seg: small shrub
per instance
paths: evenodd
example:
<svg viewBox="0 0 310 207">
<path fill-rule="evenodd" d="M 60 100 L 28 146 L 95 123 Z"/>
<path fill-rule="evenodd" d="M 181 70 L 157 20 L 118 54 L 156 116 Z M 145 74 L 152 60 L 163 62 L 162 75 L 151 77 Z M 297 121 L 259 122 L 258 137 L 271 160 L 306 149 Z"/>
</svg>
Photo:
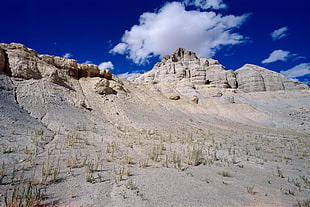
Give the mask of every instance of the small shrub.
<svg viewBox="0 0 310 207">
<path fill-rule="evenodd" d="M 248 186 L 247 188 L 247 192 L 252 195 L 255 195 L 256 193 L 254 190 L 254 186 Z"/>
<path fill-rule="evenodd" d="M 223 176 L 224 177 L 232 177 L 230 173 L 228 171 L 224 170 L 223 171 L 219 171 L 218 174 Z"/>
<path fill-rule="evenodd" d="M 127 183 L 126 186 L 127 189 L 132 190 L 136 190 L 138 188 L 136 184 L 130 179 Z"/>
<path fill-rule="evenodd" d="M 189 149 L 188 162 L 189 165 L 197 166 L 203 163 L 205 163 L 205 159 L 203 157 L 202 148 L 196 147 L 191 148 L 193 149 Z"/>
<path fill-rule="evenodd" d="M 308 200 L 297 200 L 297 205 L 296 203 L 295 207 L 310 207 L 310 199 L 306 199 Z"/>
</svg>

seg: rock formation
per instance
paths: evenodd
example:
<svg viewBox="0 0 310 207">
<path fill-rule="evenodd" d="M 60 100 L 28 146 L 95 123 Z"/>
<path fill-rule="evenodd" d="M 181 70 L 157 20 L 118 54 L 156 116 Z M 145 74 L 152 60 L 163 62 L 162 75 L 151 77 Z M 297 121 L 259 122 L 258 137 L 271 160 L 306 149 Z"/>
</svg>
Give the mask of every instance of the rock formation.
<svg viewBox="0 0 310 207">
<path fill-rule="evenodd" d="M 247 65 L 236 71 L 227 70 L 215 60 L 196 57 L 195 53 L 180 48 L 175 54 L 166 57 L 150 71 L 134 78 L 132 82 L 113 75 L 109 70 L 99 70 L 97 65 L 89 64 L 78 64 L 75 60 L 40 54 L 20 44 L 0 44 L 0 198 L 0 206 L 49 206 L 53 205 L 74 206 L 177 206 L 246 206 L 250 203 L 254 206 L 293 206 L 298 198 L 308 198 L 310 190 L 306 176 L 310 174 L 309 166 L 310 108 L 310 90 L 289 90 L 303 87 L 271 71 L 252 65 Z M 246 186 L 252 186 L 254 182 L 256 195 L 245 196 Z M 294 181 L 300 183 L 302 190 L 297 189 Z M 288 179 L 282 179 L 279 175 L 283 172 Z M 223 178 L 229 173 L 233 175 L 229 178 Z M 294 195 L 288 189 L 293 189 Z"/>
<path fill-rule="evenodd" d="M 19 43 L 13 43 L 9 44 L 0 44 L 0 70 L 4 77 L 8 76 L 14 86 L 15 100 L 19 105 L 35 118 L 42 120 L 44 124 L 51 125 L 50 117 L 55 115 L 64 110 L 70 113 L 66 108 L 79 107 L 90 109 L 85 96 L 85 92 L 81 85 L 80 80 L 94 77 L 100 80 L 99 83 L 93 83 L 92 91 L 102 95 L 122 93 L 127 93 L 118 77 L 113 77 L 109 70 L 99 70 L 98 66 L 93 64 L 79 64 L 73 59 L 68 59 L 61 57 L 46 55 L 39 55 L 33 50 Z M 53 121 L 53 124 L 57 125 L 59 124 Z M 34 105 L 38 108 L 33 108 Z"/>
<path fill-rule="evenodd" d="M 222 92 L 219 90 L 232 89 L 236 89 L 242 92 L 274 91 L 279 90 L 285 90 L 304 89 L 309 87 L 304 84 L 292 81 L 280 74 L 258 66 L 247 64 L 235 71 L 231 70 L 226 70 L 224 66 L 220 64 L 217 60 L 204 58 L 198 58 L 194 52 L 188 51 L 180 47 L 176 52 L 171 55 L 166 56 L 149 71 L 141 75 L 135 76 L 129 79 L 137 83 L 150 83 L 156 85 L 155 88 L 160 91 L 175 91 L 174 88 L 182 95 L 184 95 L 183 91 L 177 90 L 182 86 L 190 86 L 192 93 L 188 95 L 188 90 L 185 95 L 190 96 L 194 95 L 195 91 L 201 95 L 207 95 L 193 89 L 202 88 L 213 97 L 221 97 Z M 173 88 L 169 87 L 174 84 Z"/>
<path fill-rule="evenodd" d="M 95 88 L 96 93 L 101 94 L 99 95 L 112 94 L 116 92 L 110 87 L 110 83 L 108 79 L 103 78 L 101 79 L 94 85 L 94 90 Z"/>
<path fill-rule="evenodd" d="M 285 90 L 303 89 L 308 87 L 306 85 L 298 82 L 294 82 L 284 76 L 280 74 L 255 65 L 247 64 L 235 71 L 237 83 L 238 83 L 238 88 L 243 91 L 246 92 L 268 91 Z"/>
<path fill-rule="evenodd" d="M 5 64 L 5 54 L 2 48 L 0 46 L 0 71 L 3 71 Z"/>
<path fill-rule="evenodd" d="M 78 79 L 84 77 L 100 77 L 108 79 L 112 79 L 112 73 L 108 70 L 100 71 L 97 65 L 84 63 L 79 65 L 74 59 L 67 59 L 62 57 L 47 55 L 39 55 L 33 50 L 21 44 L 17 43 L 6 44 L 2 43 L 0 46 L 0 71 L 3 70 L 11 76 L 19 78 L 28 79 L 35 78 L 33 79 L 47 78 L 54 82 L 58 82 L 61 80 L 66 80 L 68 76 Z"/>
<path fill-rule="evenodd" d="M 202 58 L 198 58 L 194 52 L 188 51 L 180 47 L 174 54 L 164 57 L 161 62 L 157 63 L 152 70 L 134 79 L 135 82 L 148 83 L 167 82 L 167 83 L 183 81 L 184 82 L 190 82 L 194 84 L 202 85 L 206 84 L 222 88 L 236 88 L 236 78 L 234 72 L 231 70 L 225 70 L 225 67 L 221 65 L 218 61 L 211 59 Z"/>
</svg>

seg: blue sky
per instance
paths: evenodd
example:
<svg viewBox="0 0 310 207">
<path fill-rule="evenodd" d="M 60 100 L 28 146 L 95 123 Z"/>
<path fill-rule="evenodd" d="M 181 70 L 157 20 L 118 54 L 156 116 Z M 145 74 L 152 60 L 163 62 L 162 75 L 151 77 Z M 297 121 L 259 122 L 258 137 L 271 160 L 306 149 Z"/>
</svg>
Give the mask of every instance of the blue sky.
<svg viewBox="0 0 310 207">
<path fill-rule="evenodd" d="M 292 79 L 306 82 L 309 86 L 310 78 L 310 29 L 309 0 L 297 0 L 293 1 L 273 0 L 192 0 L 173 1 L 155 0 L 150 1 L 142 0 L 97 1 L 93 0 L 84 1 L 58 0 L 0 0 L 2 21 L 1 26 L 0 41 L 5 43 L 18 42 L 36 50 L 39 54 L 48 54 L 67 57 L 75 59 L 80 63 L 89 62 L 99 65 L 101 64 L 101 68 L 110 67 L 114 74 L 128 74 L 150 70 L 154 64 L 159 61 L 161 57 L 172 53 L 179 47 L 184 47 L 195 52 L 200 56 L 217 59 L 228 69 L 237 69 L 247 63 L 255 64 L 281 73 Z"/>
</svg>

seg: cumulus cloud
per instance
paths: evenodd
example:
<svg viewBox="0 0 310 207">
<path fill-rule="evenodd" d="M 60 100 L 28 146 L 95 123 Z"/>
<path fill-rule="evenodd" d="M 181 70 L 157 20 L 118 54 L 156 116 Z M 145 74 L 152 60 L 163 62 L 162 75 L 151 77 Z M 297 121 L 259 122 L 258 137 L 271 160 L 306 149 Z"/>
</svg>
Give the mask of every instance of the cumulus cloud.
<svg viewBox="0 0 310 207">
<path fill-rule="evenodd" d="M 185 5 L 194 6 L 195 6 L 202 9 L 223 9 L 227 8 L 227 5 L 222 2 L 224 1 L 220 0 L 185 0 L 184 3 Z"/>
<path fill-rule="evenodd" d="M 66 53 L 62 56 L 65 58 L 71 58 L 72 56 L 72 54 L 70 53 Z"/>
<path fill-rule="evenodd" d="M 269 56 L 269 57 L 263 60 L 262 63 L 265 64 L 274 62 L 278 61 L 282 60 L 280 61 L 285 61 L 290 57 L 292 56 L 289 51 L 279 50 L 274 50 Z"/>
<path fill-rule="evenodd" d="M 288 27 L 284 27 L 280 28 L 276 30 L 271 33 L 271 36 L 273 40 L 278 40 L 283 38 L 287 36 Z"/>
<path fill-rule="evenodd" d="M 112 62 L 110 61 L 106 62 L 104 62 L 100 63 L 98 67 L 100 68 L 98 69 L 105 70 L 103 69 L 108 69 L 113 70 L 114 68 L 114 66 Z"/>
<path fill-rule="evenodd" d="M 135 71 L 130 73 L 128 72 L 116 75 L 122 78 L 127 79 L 130 77 L 133 77 L 131 76 L 142 74 L 140 73 Z"/>
<path fill-rule="evenodd" d="M 156 56 L 162 57 L 173 52 L 180 47 L 195 51 L 198 56 L 211 57 L 224 46 L 240 44 L 246 41 L 245 37 L 232 31 L 241 26 L 245 21 L 249 15 L 245 14 L 241 16 L 228 15 L 226 16 L 210 11 L 186 10 L 185 5 L 179 2 L 171 2 L 165 4 L 161 9 L 153 13 L 148 12 L 141 15 L 139 20 L 139 24 L 134 26 L 125 32 L 120 43 L 115 46 L 110 52 L 113 53 L 124 54 L 136 64 L 141 64 L 146 63 L 149 58 Z M 211 6 L 212 1 L 197 1 L 197 3 L 204 2 Z M 218 7 L 220 7 L 222 1 L 216 0 L 219 4 Z"/>
<path fill-rule="evenodd" d="M 296 78 L 298 77 L 302 77 L 306 75 L 309 75 L 310 73 L 310 63 L 302 63 L 298 65 L 297 65 L 290 69 L 284 71 L 280 71 L 280 73 L 287 77 L 292 79 L 296 79 L 297 80 Z"/>
</svg>

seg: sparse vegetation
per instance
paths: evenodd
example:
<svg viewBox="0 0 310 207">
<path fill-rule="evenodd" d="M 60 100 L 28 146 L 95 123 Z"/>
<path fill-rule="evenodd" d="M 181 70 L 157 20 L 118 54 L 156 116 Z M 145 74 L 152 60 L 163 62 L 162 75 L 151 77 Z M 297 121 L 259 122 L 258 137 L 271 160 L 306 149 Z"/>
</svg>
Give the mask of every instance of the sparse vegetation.
<svg viewBox="0 0 310 207">
<path fill-rule="evenodd" d="M 296 203 L 295 207 L 310 207 L 310 199 L 305 199 L 307 200 L 297 200 L 297 205 Z"/>
<path fill-rule="evenodd" d="M 58 176 L 60 172 L 60 161 L 58 160 L 56 165 L 54 162 L 50 162 L 49 158 L 47 161 L 42 164 L 41 176 L 42 178 L 42 183 L 48 184 L 49 183 L 53 183 L 57 181 Z"/>
<path fill-rule="evenodd" d="M 194 146 L 190 149 L 188 149 L 188 162 L 186 162 L 190 165 L 194 165 L 195 166 L 199 165 L 206 162 L 205 161 L 205 160 L 203 156 L 202 148 L 201 148 L 197 146 Z"/>
<path fill-rule="evenodd" d="M 221 171 L 219 171 L 218 174 L 223 176 L 224 177 L 232 177 L 231 173 L 225 170 Z"/>
<path fill-rule="evenodd" d="M 135 182 L 133 182 L 130 178 L 126 184 L 126 188 L 130 190 L 136 190 L 138 188 Z"/>
<path fill-rule="evenodd" d="M 248 186 L 247 188 L 247 192 L 252 195 L 255 195 L 256 193 L 254 190 L 254 186 Z"/>
<path fill-rule="evenodd" d="M 43 190 L 39 185 L 31 183 L 27 183 L 29 184 L 20 184 L 14 185 L 14 187 L 11 193 L 10 194 L 7 190 L 4 198 L 6 207 L 32 207 L 39 206 L 42 200 L 44 195 Z"/>
</svg>

